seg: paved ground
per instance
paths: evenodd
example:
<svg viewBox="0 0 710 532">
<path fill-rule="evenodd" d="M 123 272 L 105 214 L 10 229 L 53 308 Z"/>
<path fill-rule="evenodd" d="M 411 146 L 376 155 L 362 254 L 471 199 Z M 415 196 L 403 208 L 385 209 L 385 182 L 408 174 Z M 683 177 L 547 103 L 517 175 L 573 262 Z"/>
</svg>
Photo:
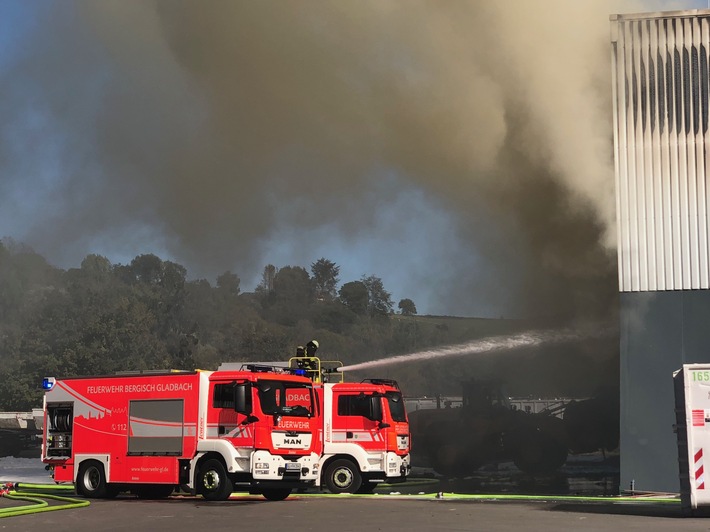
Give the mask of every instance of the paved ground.
<svg viewBox="0 0 710 532">
<path fill-rule="evenodd" d="M 282 531 L 326 531 L 330 532 L 407 530 L 418 531 L 511 531 L 635 531 L 706 531 L 710 529 L 710 519 L 682 517 L 678 505 L 640 503 L 626 504 L 599 503 L 591 504 L 548 502 L 478 502 L 447 500 L 446 494 L 442 500 L 404 500 L 389 496 L 355 497 L 331 496 L 324 497 L 294 496 L 282 502 L 270 502 L 258 497 L 243 497 L 219 503 L 208 503 L 201 499 L 177 497 L 161 501 L 145 501 L 127 497 L 108 501 L 102 500 L 92 501 L 88 507 L 0 519 L 0 531 L 50 530 L 54 532 L 83 530 L 120 531 L 199 531 L 238 530 L 253 526 L 257 530 Z M 0 507 L 6 507 L 8 501 L 0 500 Z"/>
<path fill-rule="evenodd" d="M 164 501 L 145 501 L 125 496 L 112 501 L 94 500 L 88 507 L 0 519 L 0 531 L 50 530 L 54 532 L 84 530 L 132 531 L 153 530 L 203 532 L 243 530 L 247 526 L 256 526 L 257 530 L 284 531 L 427 531 L 433 530 L 530 531 L 624 531 L 710 530 L 710 518 L 682 518 L 679 504 L 560 501 L 559 495 L 609 496 L 618 494 L 618 462 L 600 461 L 600 457 L 589 456 L 572 459 L 558 475 L 533 481 L 508 464 L 487 468 L 465 479 L 418 478 L 405 486 L 401 485 L 378 488 L 378 495 L 366 497 L 294 495 L 284 502 L 269 502 L 260 497 L 237 497 L 224 503 L 209 503 L 201 499 L 176 496 Z M 0 480 L 44 483 L 51 481 L 39 460 L 0 458 Z M 547 495 L 551 499 L 541 502 L 517 502 L 454 500 L 449 492 Z M 407 499 L 391 493 L 412 494 L 437 492 L 444 491 L 443 499 L 415 497 Z M 0 509 L 21 504 L 0 497 Z M 424 469 L 416 473 L 425 475 L 431 472 Z"/>
</svg>

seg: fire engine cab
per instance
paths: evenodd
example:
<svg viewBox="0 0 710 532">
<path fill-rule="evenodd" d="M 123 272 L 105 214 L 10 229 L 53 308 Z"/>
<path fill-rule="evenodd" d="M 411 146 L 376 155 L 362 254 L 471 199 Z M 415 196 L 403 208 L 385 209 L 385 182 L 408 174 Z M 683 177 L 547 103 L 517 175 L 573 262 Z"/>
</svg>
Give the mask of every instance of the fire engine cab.
<svg viewBox="0 0 710 532">
<path fill-rule="evenodd" d="M 323 406 L 323 451 L 320 461 L 320 475 L 316 485 L 324 485 L 333 493 L 371 493 L 380 482 L 392 483 L 404 482 L 411 471 L 410 460 L 411 437 L 402 394 L 396 381 L 389 379 L 367 379 L 359 383 L 344 382 L 343 373 L 336 370 L 343 365 L 338 361 L 322 361 L 317 357 L 295 357 L 289 360 L 289 366 L 301 370 L 314 381 L 314 385 Z"/>
<path fill-rule="evenodd" d="M 210 500 L 227 500 L 235 487 L 247 487 L 251 493 L 259 493 L 269 500 L 284 500 L 293 489 L 313 486 L 319 478 L 322 449 L 322 420 L 317 394 L 310 378 L 252 366 L 240 371 L 186 371 L 65 379 L 45 378 L 43 385 L 45 389 L 42 458 L 51 468 L 55 482 L 74 482 L 78 493 L 87 497 L 112 497 L 123 491 L 130 491 L 143 498 L 166 498 L 179 485 Z"/>
</svg>

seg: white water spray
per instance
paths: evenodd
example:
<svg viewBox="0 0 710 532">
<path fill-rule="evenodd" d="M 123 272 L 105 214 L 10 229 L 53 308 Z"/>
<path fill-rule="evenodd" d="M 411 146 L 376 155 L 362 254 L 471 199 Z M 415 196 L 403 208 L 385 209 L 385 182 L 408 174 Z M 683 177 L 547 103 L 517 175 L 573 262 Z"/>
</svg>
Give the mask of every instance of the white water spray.
<svg viewBox="0 0 710 532">
<path fill-rule="evenodd" d="M 491 337 L 451 346 L 428 350 L 355 364 L 338 368 L 338 371 L 351 371 L 415 361 L 427 360 L 436 358 L 477 354 L 508 350 L 545 344 L 554 344 L 578 340 L 591 337 L 599 337 L 606 334 L 605 329 L 595 329 L 594 332 L 574 330 L 540 331 L 530 331 L 513 335 L 496 337 Z"/>
</svg>

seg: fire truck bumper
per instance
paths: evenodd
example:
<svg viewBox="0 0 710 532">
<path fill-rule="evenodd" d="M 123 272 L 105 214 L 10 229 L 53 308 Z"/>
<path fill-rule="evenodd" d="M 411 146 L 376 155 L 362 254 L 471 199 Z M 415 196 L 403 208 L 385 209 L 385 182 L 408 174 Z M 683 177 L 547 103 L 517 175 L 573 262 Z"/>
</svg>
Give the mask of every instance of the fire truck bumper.
<svg viewBox="0 0 710 532">
<path fill-rule="evenodd" d="M 401 456 L 395 453 L 387 453 L 387 477 L 407 476 L 412 469 L 412 468 L 409 462 L 409 454 Z"/>
<path fill-rule="evenodd" d="M 388 452 L 386 460 L 386 469 L 387 481 L 396 482 L 399 476 L 402 480 L 406 480 L 406 476 L 410 474 L 411 470 L 410 459 L 409 455 L 401 456 L 391 452 Z"/>
<path fill-rule="evenodd" d="M 380 469 L 363 472 L 363 478 L 369 482 L 380 483 L 382 482 L 390 484 L 405 482 L 411 471 L 410 459 L 408 455 L 404 456 L 400 456 L 395 453 L 387 452 L 384 470 Z"/>
<path fill-rule="evenodd" d="M 302 486 L 305 482 L 314 484 L 320 472 L 319 467 L 319 456 L 314 453 L 304 456 L 289 459 L 278 455 L 274 455 L 266 451 L 255 451 L 252 457 L 252 467 L 254 482 L 259 483 L 270 481 L 280 482 L 279 486 L 288 487 L 281 483 L 288 482 L 292 482 L 297 485 L 292 487 Z"/>
</svg>

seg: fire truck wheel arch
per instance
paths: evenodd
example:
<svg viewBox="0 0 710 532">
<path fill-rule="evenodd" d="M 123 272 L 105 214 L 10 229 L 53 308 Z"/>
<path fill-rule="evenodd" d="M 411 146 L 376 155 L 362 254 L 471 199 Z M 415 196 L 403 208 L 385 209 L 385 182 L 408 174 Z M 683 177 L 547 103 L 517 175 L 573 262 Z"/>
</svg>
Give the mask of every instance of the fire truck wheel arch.
<svg viewBox="0 0 710 532">
<path fill-rule="evenodd" d="M 345 443 L 341 444 L 331 444 L 329 453 L 320 458 L 320 471 L 325 472 L 328 467 L 334 460 L 343 459 L 351 461 L 355 464 L 359 471 L 365 473 L 373 471 L 384 471 L 384 463 L 377 465 L 372 465 L 369 460 L 374 457 L 358 444 Z M 321 485 L 324 478 L 322 476 Z"/>
<path fill-rule="evenodd" d="M 328 489 L 334 493 L 354 493 L 358 491 L 362 484 L 362 477 L 360 473 L 359 468 L 355 463 L 348 459 L 338 458 L 329 463 L 326 467 L 325 472 L 325 483 Z"/>
</svg>

